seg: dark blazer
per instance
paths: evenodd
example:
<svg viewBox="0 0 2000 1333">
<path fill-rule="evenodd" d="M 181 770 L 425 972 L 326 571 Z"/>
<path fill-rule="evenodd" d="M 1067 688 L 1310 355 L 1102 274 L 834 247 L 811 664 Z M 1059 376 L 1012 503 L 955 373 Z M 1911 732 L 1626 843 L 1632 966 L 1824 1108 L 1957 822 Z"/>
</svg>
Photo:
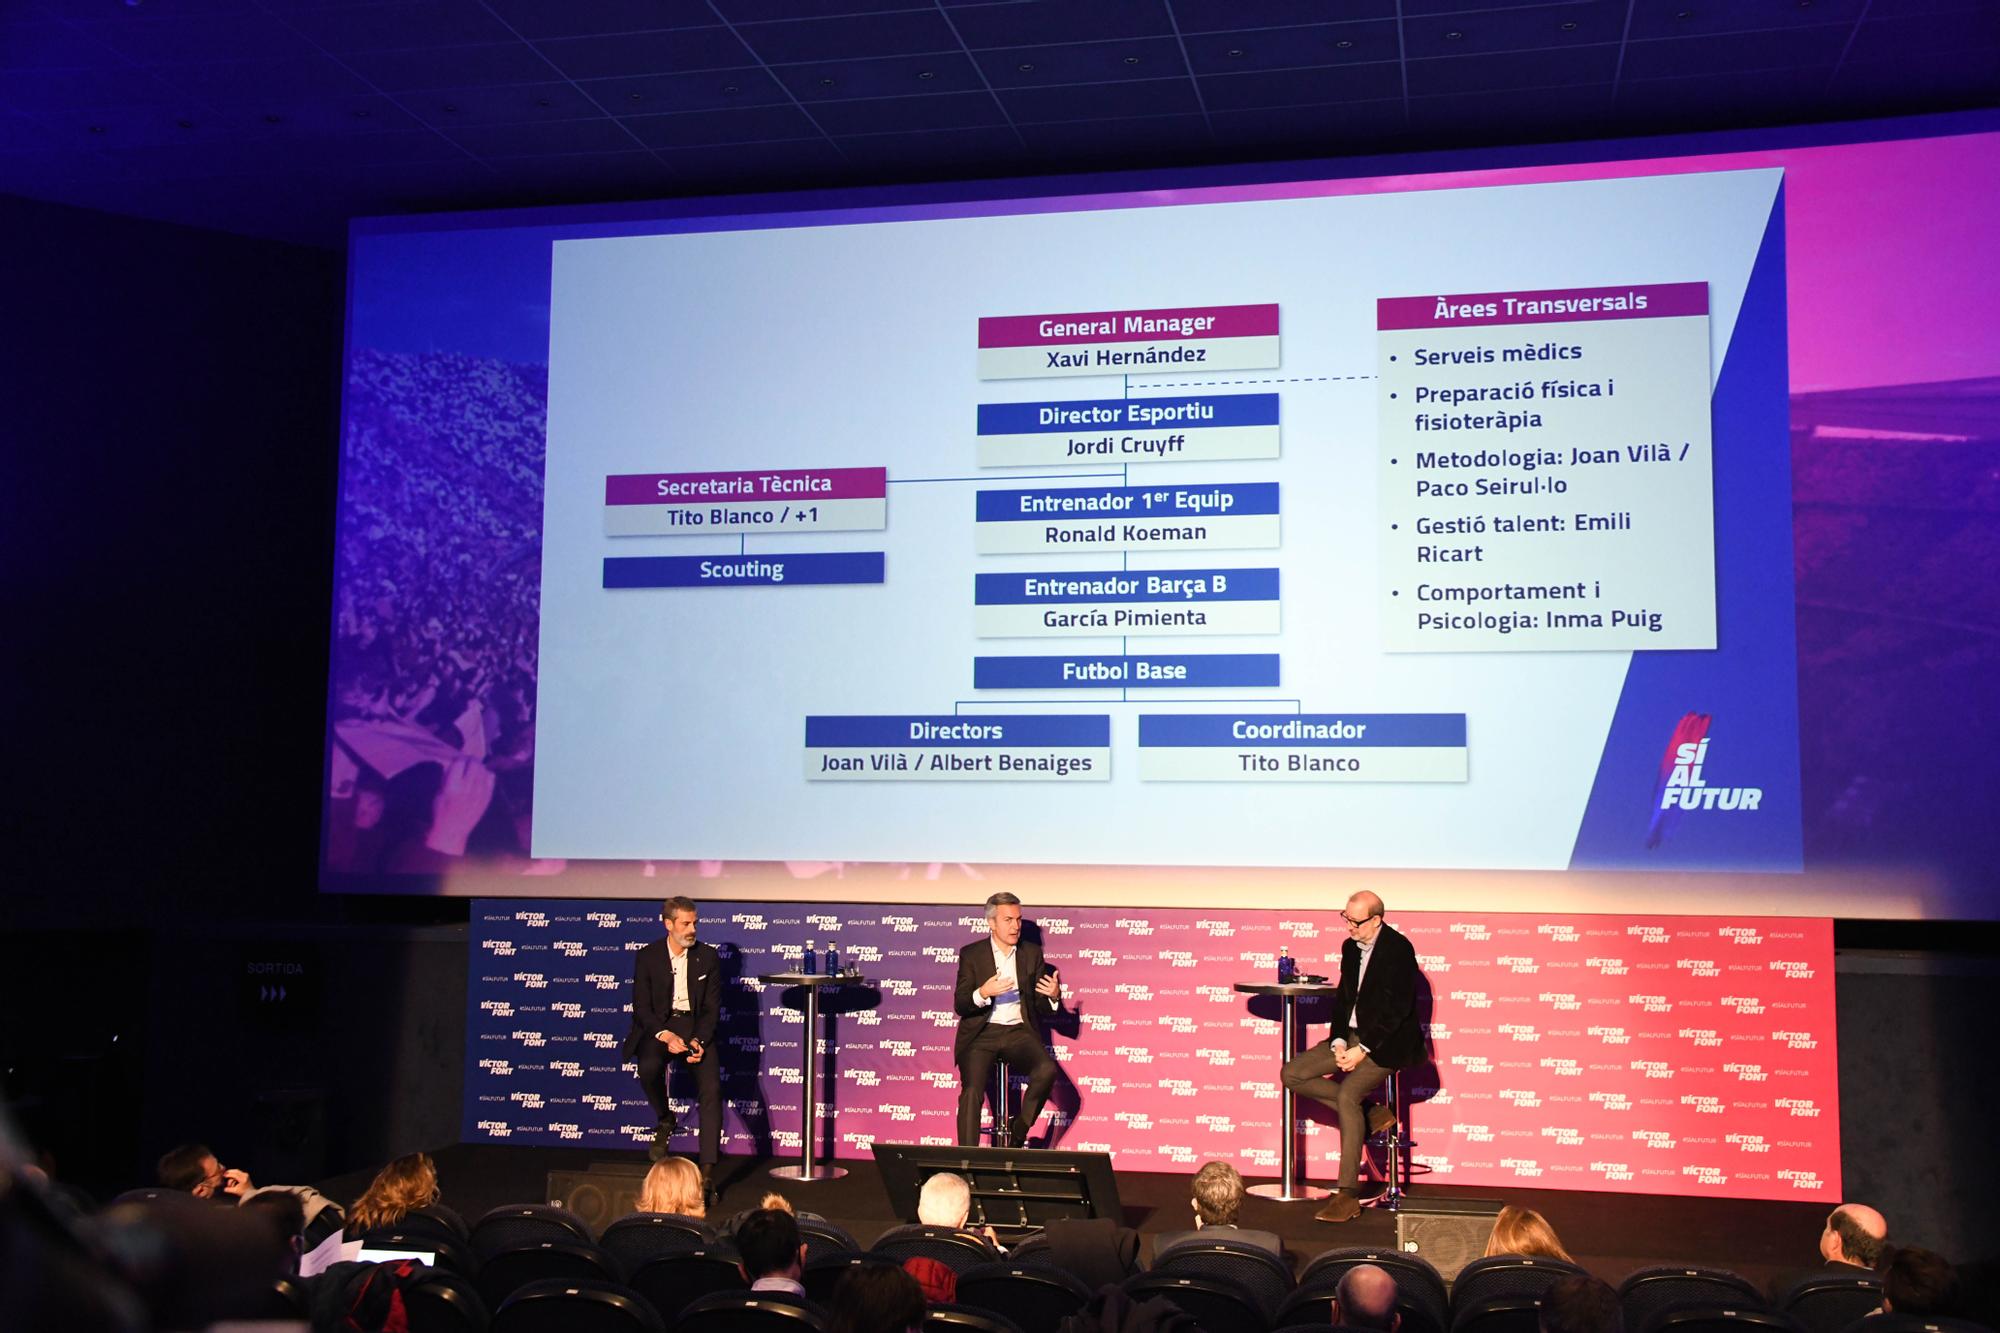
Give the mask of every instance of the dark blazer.
<svg viewBox="0 0 2000 1333">
<path fill-rule="evenodd" d="M 1333 1035 L 1345 1036 L 1350 1012 L 1356 1012 L 1359 1039 L 1377 1065 L 1393 1071 L 1421 1063 L 1426 1053 L 1415 1005 L 1417 970 L 1415 951 L 1408 939 L 1385 923 L 1379 930 L 1365 979 L 1360 984 L 1357 1003 L 1356 979 L 1360 977 L 1360 946 L 1351 937 L 1342 944 L 1340 985 L 1334 1000 Z"/>
<path fill-rule="evenodd" d="M 635 1059 L 644 1039 L 667 1027 L 672 1010 L 674 991 L 673 961 L 669 944 L 664 937 L 644 947 L 636 954 L 632 1006 L 633 1024 L 623 1046 L 624 1059 Z M 706 1048 L 713 1045 L 720 1012 L 721 970 L 718 952 L 712 945 L 698 941 L 688 950 L 684 961 L 689 966 L 688 993 L 694 1021 L 693 1034 Z"/>
<path fill-rule="evenodd" d="M 990 935 L 961 948 L 955 986 L 954 1007 L 961 1021 L 954 1042 L 954 1061 L 959 1063 L 974 1037 L 985 1027 L 994 1009 L 991 1003 L 982 1006 L 974 1001 L 977 990 L 997 973 Z M 1057 1002 L 1035 994 L 1033 988 L 1042 975 L 1044 962 L 1041 947 L 1025 940 L 1016 945 L 1016 971 L 1021 990 L 1023 1019 L 1037 1040 L 1045 1040 L 1045 1018 L 1058 1007 Z"/>
</svg>

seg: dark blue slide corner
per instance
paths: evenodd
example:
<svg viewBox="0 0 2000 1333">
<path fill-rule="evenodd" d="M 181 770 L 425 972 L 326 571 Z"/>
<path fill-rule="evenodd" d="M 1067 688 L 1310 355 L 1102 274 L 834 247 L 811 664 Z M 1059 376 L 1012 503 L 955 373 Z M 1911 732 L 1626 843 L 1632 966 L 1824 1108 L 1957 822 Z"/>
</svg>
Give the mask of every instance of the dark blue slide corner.
<svg viewBox="0 0 2000 1333">
<path fill-rule="evenodd" d="M 1571 869 L 1799 871 L 1802 861 L 1784 233 L 1784 188 L 1780 183 L 1712 398 L 1715 569 L 1718 647 L 1712 651 L 1634 652 L 1572 853 Z M 1676 751 L 1699 762 L 1675 772 Z"/>
</svg>

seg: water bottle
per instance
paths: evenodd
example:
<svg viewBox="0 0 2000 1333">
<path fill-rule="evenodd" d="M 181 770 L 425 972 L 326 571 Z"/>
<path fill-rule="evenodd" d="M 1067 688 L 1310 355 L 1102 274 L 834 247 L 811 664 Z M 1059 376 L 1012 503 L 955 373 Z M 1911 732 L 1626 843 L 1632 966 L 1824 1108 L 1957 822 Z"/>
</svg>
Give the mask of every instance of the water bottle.
<svg viewBox="0 0 2000 1333">
<path fill-rule="evenodd" d="M 1289 953 L 1288 946 L 1282 946 L 1277 962 L 1277 979 L 1280 984 L 1292 984 L 1296 977 L 1296 965 Z"/>
<path fill-rule="evenodd" d="M 837 941 L 830 940 L 826 955 L 826 970 L 828 975 L 838 977 L 841 973 L 838 951 Z"/>
<path fill-rule="evenodd" d="M 804 975 L 814 975 L 817 970 L 815 947 L 815 941 L 809 939 L 805 944 L 801 959 L 800 972 Z"/>
</svg>

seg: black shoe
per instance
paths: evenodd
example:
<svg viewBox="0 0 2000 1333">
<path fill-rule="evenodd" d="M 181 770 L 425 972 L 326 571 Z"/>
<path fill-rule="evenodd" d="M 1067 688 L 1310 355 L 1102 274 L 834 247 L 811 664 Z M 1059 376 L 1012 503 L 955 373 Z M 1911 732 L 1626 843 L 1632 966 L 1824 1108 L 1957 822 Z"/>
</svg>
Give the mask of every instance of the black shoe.
<svg viewBox="0 0 2000 1333">
<path fill-rule="evenodd" d="M 671 1153 L 670 1141 L 677 1129 L 677 1118 L 670 1112 L 664 1119 L 660 1120 L 649 1149 L 649 1158 L 655 1162 L 661 1161 Z"/>
<path fill-rule="evenodd" d="M 1005 1146 L 1015 1149 L 1025 1148 L 1030 1127 L 1026 1122 L 1017 1117 L 1008 1122 L 1005 1137 Z"/>
</svg>

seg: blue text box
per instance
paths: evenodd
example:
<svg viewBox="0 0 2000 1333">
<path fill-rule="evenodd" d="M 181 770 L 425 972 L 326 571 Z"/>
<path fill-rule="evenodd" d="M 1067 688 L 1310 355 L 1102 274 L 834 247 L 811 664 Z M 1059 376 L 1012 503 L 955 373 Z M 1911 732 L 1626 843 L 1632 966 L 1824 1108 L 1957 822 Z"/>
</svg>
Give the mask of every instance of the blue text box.
<svg viewBox="0 0 2000 1333">
<path fill-rule="evenodd" d="M 806 747 L 811 748 L 917 747 L 950 748 L 969 747 L 1061 746 L 1107 748 L 1110 743 L 1110 717 L 1105 714 L 1057 715 L 997 714 L 989 715 L 846 715 L 806 717 Z"/>
<path fill-rule="evenodd" d="M 999 573 L 975 575 L 975 605 L 1031 605 L 1080 602 L 1239 601 L 1272 601 L 1280 599 L 1278 567 L 1162 570 L 1069 571 L 1052 573 Z M 1215 586 L 1219 575 L 1224 586 Z"/>
<path fill-rule="evenodd" d="M 603 585 L 605 589 L 860 584 L 884 583 L 884 552 L 859 552 L 760 554 L 693 556 L 608 557 L 604 560 Z"/>
<path fill-rule="evenodd" d="M 1257 394 L 1136 399 L 979 404 L 977 433 L 982 436 L 1136 429 L 1195 430 L 1209 428 L 1279 425 L 1279 394 Z"/>
<path fill-rule="evenodd" d="M 1297 746 L 1462 748 L 1467 745 L 1465 713 L 1404 714 L 1219 714 L 1142 714 L 1139 719 L 1140 747 L 1293 747 Z"/>
<path fill-rule="evenodd" d="M 982 656 L 974 658 L 974 687 L 981 689 L 1104 688 L 1275 687 L 1280 683 L 1280 657 L 1274 654 L 1111 655 L 1012 655 Z M 1142 665 L 1153 672 L 1184 672 L 1180 677 L 1141 676 Z"/>
<path fill-rule="evenodd" d="M 985 490 L 977 493 L 976 521 L 983 522 L 1018 521 L 1070 521 L 1115 518 L 1208 518 L 1271 515 L 1280 513 L 1278 482 L 1240 484 L 1053 488 L 1022 490 Z M 1208 504 L 1213 497 L 1227 497 L 1227 508 Z"/>
</svg>

